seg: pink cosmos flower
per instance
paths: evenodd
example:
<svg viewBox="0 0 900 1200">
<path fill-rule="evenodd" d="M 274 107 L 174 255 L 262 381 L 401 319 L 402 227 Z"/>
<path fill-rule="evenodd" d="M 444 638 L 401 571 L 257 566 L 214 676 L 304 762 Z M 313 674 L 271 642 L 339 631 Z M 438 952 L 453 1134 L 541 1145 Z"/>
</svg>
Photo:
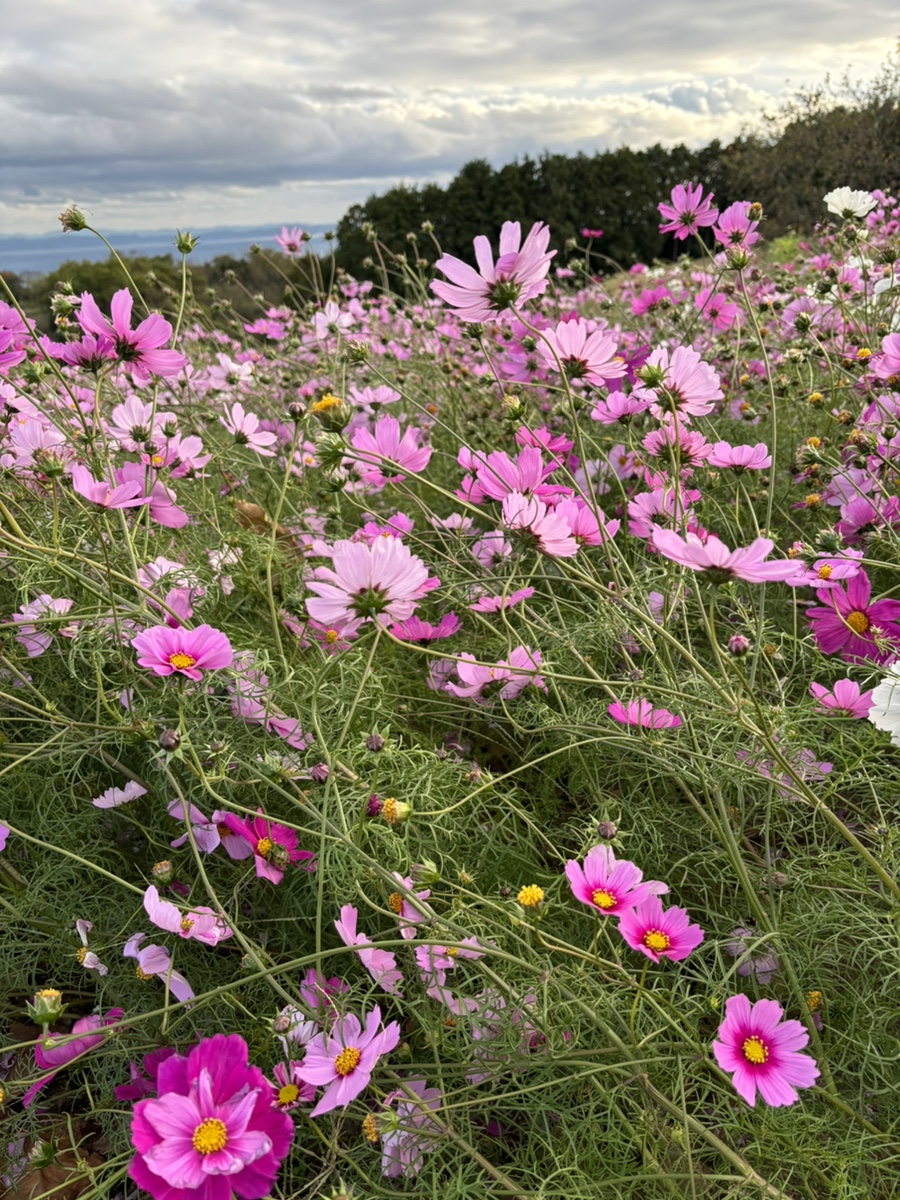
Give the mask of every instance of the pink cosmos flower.
<svg viewBox="0 0 900 1200">
<path fill-rule="evenodd" d="M 532 597 L 534 593 L 534 587 L 526 587 L 512 592 L 505 596 L 501 595 L 483 595 L 475 602 L 467 606 L 471 610 L 486 613 L 497 612 L 514 606 L 524 600 Z"/>
<path fill-rule="evenodd" d="M 266 879 L 276 885 L 282 880 L 285 867 L 291 863 L 307 862 L 306 870 L 314 870 L 314 853 L 298 849 L 296 831 L 271 821 L 262 815 L 262 809 L 257 809 L 258 815 L 249 822 L 227 812 L 222 815 L 223 824 L 238 838 L 242 839 L 250 847 L 254 857 L 257 877 Z"/>
<path fill-rule="evenodd" d="M 60 1069 L 100 1045 L 105 1039 L 106 1035 L 97 1031 L 113 1025 L 123 1017 L 124 1013 L 121 1008 L 112 1008 L 104 1016 L 90 1015 L 75 1022 L 71 1030 L 71 1035 L 51 1031 L 48 1038 L 34 1046 L 34 1057 L 37 1068 L 43 1071 L 49 1070 L 53 1072 L 36 1082 L 21 1098 L 22 1107 L 28 1108 L 38 1093 L 53 1080 Z"/>
<path fill-rule="evenodd" d="M 389 900 L 389 908 L 397 915 L 401 934 L 404 939 L 413 939 L 416 935 L 416 926 L 425 919 L 423 913 L 410 902 L 409 895 L 421 901 L 427 900 L 430 895 L 430 888 L 419 891 L 413 891 L 413 880 L 409 877 L 402 877 L 398 872 L 392 872 L 393 877 L 401 886 L 402 890 L 391 893 Z"/>
<path fill-rule="evenodd" d="M 9 835 L 9 828 L 1 824 L 0 825 L 0 853 L 6 848 L 6 842 Z"/>
<path fill-rule="evenodd" d="M 379 1058 L 396 1047 L 400 1038 L 400 1027 L 395 1021 L 383 1028 L 380 1008 L 376 1005 L 366 1017 L 364 1030 L 357 1016 L 351 1014 L 339 1019 L 330 1032 L 323 1032 L 308 1044 L 305 1057 L 297 1072 L 299 1078 L 316 1087 L 325 1087 L 325 1092 L 309 1116 L 316 1117 L 337 1107 L 347 1105 L 366 1088 Z"/>
<path fill-rule="evenodd" d="M 78 315 L 79 322 L 85 331 L 108 338 L 114 343 L 120 361 L 143 373 L 165 377 L 177 375 L 188 362 L 185 356 L 173 350 L 162 349 L 172 337 L 172 328 L 169 322 L 156 313 L 150 315 L 132 331 L 131 324 L 133 298 L 126 287 L 113 294 L 110 307 L 111 323 L 104 318 L 92 296 L 86 292 L 82 294 Z"/>
<path fill-rule="evenodd" d="M 765 443 L 758 443 L 754 446 L 746 445 L 733 446 L 727 442 L 722 441 L 714 444 L 712 451 L 706 462 L 711 466 L 732 470 L 736 475 L 748 470 L 762 470 L 771 468 L 772 460 Z"/>
<path fill-rule="evenodd" d="M 440 640 L 454 635 L 461 627 L 461 622 L 455 613 L 451 612 L 443 615 L 436 626 L 415 616 L 391 626 L 389 632 L 392 636 L 400 640 L 422 644 L 435 640 Z"/>
<path fill-rule="evenodd" d="M 745 250 L 759 240 L 759 236 L 756 232 L 758 221 L 751 220 L 748 214 L 749 202 L 738 200 L 721 213 L 714 230 L 716 239 L 729 250 Z"/>
<path fill-rule="evenodd" d="M 283 226 L 280 235 L 275 235 L 273 239 L 285 254 L 293 256 L 301 253 L 303 244 L 307 237 L 301 227 L 290 227 Z"/>
<path fill-rule="evenodd" d="M 75 921 L 76 931 L 82 944 L 82 948 L 77 955 L 78 960 L 86 970 L 96 970 L 99 976 L 105 976 L 108 972 L 108 967 L 102 963 L 96 954 L 89 949 L 87 936 L 94 927 L 90 921 L 79 919 Z"/>
<path fill-rule="evenodd" d="M 432 452 L 430 446 L 420 446 L 421 431 L 414 426 L 408 426 L 401 435 L 399 421 L 392 416 L 383 416 L 375 422 L 373 431 L 363 427 L 354 431 L 349 440 L 354 452 L 348 454 L 348 458 L 359 465 L 360 477 L 365 484 L 381 487 L 390 482 L 403 481 L 406 472 L 419 473 L 428 465 Z M 395 465 L 402 469 L 400 473 L 389 473 Z"/>
<path fill-rule="evenodd" d="M 582 380 L 596 387 L 604 387 L 610 380 L 622 378 L 626 371 L 624 360 L 616 353 L 617 345 L 616 338 L 604 330 L 593 328 L 594 322 L 577 318 L 573 320 L 559 322 L 555 331 L 545 330 L 537 349 L 550 370 L 562 370 L 569 380 Z"/>
<path fill-rule="evenodd" d="M 337 304 L 332 300 L 328 300 L 322 309 L 314 314 L 313 322 L 316 336 L 318 340 L 323 341 L 329 338 L 344 333 L 357 323 L 355 318 L 350 312 L 342 312 Z"/>
<path fill-rule="evenodd" d="M 651 411 L 658 419 L 671 414 L 673 406 L 678 414 L 693 416 L 707 415 L 714 409 L 716 402 L 723 398 L 718 376 L 712 367 L 702 361 L 700 355 L 690 347 L 678 346 L 670 353 L 666 347 L 660 347 L 652 352 L 642 370 L 642 378 L 654 381 L 652 385 L 665 391 L 651 407 Z"/>
<path fill-rule="evenodd" d="M 866 719 L 873 704 L 872 690 L 861 692 L 859 685 L 850 679 L 843 679 L 835 682 L 830 693 L 823 685 L 813 682 L 809 688 L 810 693 L 817 701 L 817 706 L 821 711 L 843 713 L 855 719 Z"/>
<path fill-rule="evenodd" d="M 680 465 L 682 477 L 687 477 L 688 469 L 695 467 L 706 461 L 713 449 L 700 433 L 686 428 L 685 423 L 686 418 L 682 416 L 679 420 L 662 423 L 659 429 L 652 430 L 644 436 L 641 443 L 647 453 L 654 457 L 666 455 L 674 459 L 676 452 Z"/>
<path fill-rule="evenodd" d="M 153 483 L 149 493 L 149 501 L 147 509 L 151 520 L 167 528 L 180 528 L 189 523 L 189 515 L 175 503 L 175 493 L 157 479 Z M 119 484 L 134 481 L 140 482 L 143 489 L 146 469 L 141 463 L 127 462 L 113 472 Z"/>
<path fill-rule="evenodd" d="M 796 575 L 803 569 L 801 563 L 793 560 L 779 560 L 767 563 L 763 561 L 774 547 L 774 541 L 766 538 L 757 538 L 747 547 L 732 551 L 714 535 L 709 535 L 705 543 L 693 533 L 687 532 L 685 539 L 672 531 L 654 528 L 650 539 L 654 547 L 667 558 L 695 571 L 707 573 L 714 583 L 719 584 L 735 577 L 750 582 L 785 581 Z"/>
<path fill-rule="evenodd" d="M 128 780 L 123 788 L 111 787 L 97 797 L 92 800 L 92 804 L 96 807 L 103 809 L 116 807 L 146 794 L 147 789 L 132 780 Z"/>
<path fill-rule="evenodd" d="M 501 501 L 513 491 L 534 496 L 547 503 L 560 494 L 571 494 L 566 487 L 545 482 L 547 478 L 558 466 L 556 460 L 545 464 L 539 447 L 525 446 L 514 461 L 504 451 L 494 451 L 487 454 L 470 451 L 466 446 L 460 450 L 457 460 L 464 469 L 475 472 L 475 476 L 467 475 L 454 495 L 473 504 L 481 504 L 488 498 Z"/>
<path fill-rule="evenodd" d="M 421 978 L 426 988 L 431 987 L 444 988 L 446 981 L 446 972 L 454 970 L 460 959 L 476 960 L 484 956 L 484 951 L 473 936 L 462 940 L 458 946 L 449 947 L 434 945 L 421 945 L 416 948 L 415 955 Z"/>
<path fill-rule="evenodd" d="M 591 419 L 606 424 L 628 424 L 637 415 L 647 410 L 656 400 L 655 393 L 646 389 L 636 388 L 627 394 L 622 391 L 611 391 L 605 399 L 598 400 L 590 413 Z"/>
<path fill-rule="evenodd" d="M 672 190 L 669 203 L 659 202 L 657 207 L 665 222 L 658 227 L 661 234 L 672 232 L 677 240 L 684 240 L 689 236 L 698 232 L 699 227 L 715 225 L 719 211 L 713 207 L 713 194 L 704 197 L 702 185 L 686 182 L 675 186 Z"/>
<path fill-rule="evenodd" d="M 681 719 L 677 716 L 664 709 L 654 709 L 649 701 L 644 699 L 627 702 L 624 706 L 620 700 L 610 704 L 607 709 L 608 715 L 621 724 L 656 729 L 677 727 L 681 725 Z"/>
<path fill-rule="evenodd" d="M 202 1040 L 187 1056 L 172 1055 L 158 1067 L 158 1097 L 141 1100 L 134 1107 L 130 1134 L 136 1154 L 129 1167 L 129 1177 L 155 1200 L 228 1200 L 233 1194 L 244 1200 L 260 1200 L 270 1194 L 281 1161 L 287 1156 L 294 1130 L 290 1117 L 276 1105 L 273 1087 L 256 1067 L 249 1065 L 247 1045 L 239 1035 L 216 1035 Z"/>
<path fill-rule="evenodd" d="M 66 615 L 75 602 L 68 598 L 54 598 L 48 594 L 41 594 L 34 600 L 20 607 L 20 613 L 12 613 L 12 620 L 18 627 L 15 640 L 26 648 L 27 655 L 31 658 L 41 656 L 52 644 L 51 632 L 39 629 L 32 622 L 43 617 L 53 618 Z M 49 628 L 54 632 L 63 636 L 72 637 L 77 631 L 77 624 L 64 625 L 54 622 Z"/>
<path fill-rule="evenodd" d="M 316 1089 L 313 1085 L 305 1082 L 300 1075 L 300 1064 L 294 1060 L 287 1063 L 277 1063 L 273 1069 L 273 1075 L 275 1082 L 275 1102 L 278 1108 L 283 1111 L 287 1111 L 296 1107 L 301 1103 L 311 1103 L 315 1097 Z"/>
<path fill-rule="evenodd" d="M 900 374 L 900 333 L 891 333 L 883 337 L 881 353 L 872 358 L 870 365 L 875 376 L 883 379 Z"/>
<path fill-rule="evenodd" d="M 132 1061 L 129 1065 L 130 1080 L 127 1084 L 117 1085 L 112 1092 L 116 1102 L 131 1102 L 156 1093 L 158 1072 L 160 1065 L 177 1052 L 173 1047 L 161 1047 L 143 1056 L 140 1067 Z"/>
<path fill-rule="evenodd" d="M 665 894 L 669 891 L 668 885 L 659 881 L 642 881 L 642 871 L 630 860 L 617 860 L 611 846 L 597 845 L 588 851 L 583 866 L 573 859 L 566 862 L 565 872 L 575 898 L 602 915 L 619 917 L 623 912 L 634 908 L 650 897 Z"/>
<path fill-rule="evenodd" d="M 173 629 L 166 625 L 152 627 L 133 638 L 131 644 L 137 652 L 139 665 L 162 677 L 176 672 L 198 682 L 204 670 L 224 669 L 232 665 L 233 651 L 226 635 L 204 623 L 192 630 L 181 627 Z"/>
<path fill-rule="evenodd" d="M 811 1056 L 798 1052 L 808 1044 L 809 1034 L 798 1020 L 782 1021 L 783 1010 L 775 1000 L 761 999 L 752 1005 L 746 996 L 740 995 L 726 999 L 726 1015 L 718 1030 L 712 1049 L 719 1067 L 732 1075 L 732 1082 L 737 1092 L 753 1108 L 757 1090 L 765 1103 L 772 1107 L 786 1106 L 798 1101 L 797 1088 L 811 1087 L 820 1073 Z"/>
<path fill-rule="evenodd" d="M 449 680 L 444 683 L 444 690 L 459 698 L 472 699 L 479 703 L 487 703 L 496 695 L 506 701 L 516 698 L 524 688 L 530 684 L 542 690 L 546 690 L 545 681 L 536 672 L 542 661 L 540 650 L 532 651 L 529 647 L 519 646 L 512 651 L 508 660 L 501 660 L 493 666 L 479 665 L 472 654 L 463 651 L 456 665 L 456 671 L 461 683 L 457 685 Z"/>
<path fill-rule="evenodd" d="M 714 294 L 711 288 L 703 287 L 694 298 L 694 303 L 699 312 L 700 317 L 711 325 L 713 329 L 722 332 L 730 328 L 739 317 L 740 311 L 737 305 L 729 301 L 727 296 L 723 294 Z"/>
<path fill-rule="evenodd" d="M 618 927 L 620 933 L 629 946 L 656 963 L 663 957 L 676 961 L 683 960 L 703 941 L 704 932 L 698 925 L 690 923 L 686 910 L 675 907 L 664 910 L 658 896 L 651 896 L 636 906 L 622 912 Z"/>
<path fill-rule="evenodd" d="M 237 444 L 248 446 L 262 456 L 273 457 L 276 451 L 269 448 L 278 441 L 277 434 L 261 430 L 259 417 L 252 413 L 246 412 L 241 403 L 235 403 L 232 407 L 230 413 L 226 409 L 226 417 L 219 417 L 220 422 L 234 438 Z"/>
<path fill-rule="evenodd" d="M 502 519 L 505 526 L 527 537 L 537 551 L 551 557 L 571 557 L 577 553 L 579 545 L 572 535 L 567 521 L 534 496 L 528 497 L 514 490 L 502 501 Z"/>
<path fill-rule="evenodd" d="M 195 996 L 186 978 L 173 968 L 170 954 L 164 947 L 154 944 L 142 947 L 141 944 L 147 935 L 141 931 L 128 939 L 123 950 L 123 956 L 136 959 L 138 977 L 142 979 L 159 978 L 180 1002 L 187 1002 Z"/>
<path fill-rule="evenodd" d="M 232 931 L 223 918 L 215 913 L 208 906 L 198 906 L 186 912 L 182 911 L 169 901 L 161 899 L 155 885 L 150 885 L 144 892 L 143 906 L 150 920 L 158 927 L 170 932 L 178 934 L 182 939 L 193 939 L 212 947 L 232 936 Z"/>
<path fill-rule="evenodd" d="M 900 650 L 900 601 L 885 599 L 870 602 L 871 584 L 865 572 L 861 570 L 856 576 L 848 580 L 846 588 L 834 588 L 827 593 L 827 606 L 808 609 L 807 614 L 817 646 L 823 654 L 839 654 L 846 662 L 874 662 L 883 664 L 894 660 Z M 884 644 L 889 638 L 892 646 Z"/>
<path fill-rule="evenodd" d="M 396 959 L 392 953 L 375 948 L 365 934 L 357 932 L 358 910 L 350 905 L 344 905 L 340 911 L 340 919 L 334 922 L 339 935 L 346 945 L 355 948 L 361 963 L 380 987 L 385 991 L 399 995 L 398 987 L 402 980 L 402 973 L 396 968 Z"/>
<path fill-rule="evenodd" d="M 591 506 L 579 497 L 559 501 L 553 513 L 564 520 L 569 529 L 571 535 L 580 547 L 601 545 L 613 538 L 619 529 L 619 520 L 605 520 L 602 513 L 598 515 Z"/>
<path fill-rule="evenodd" d="M 653 313 L 660 309 L 671 307 L 675 304 L 675 300 L 668 288 L 664 285 L 660 285 L 655 288 L 642 290 L 639 296 L 631 297 L 630 304 L 633 315 L 642 316 L 648 313 Z"/>
<path fill-rule="evenodd" d="M 547 250 L 550 234 L 549 228 L 541 223 L 535 223 L 521 245 L 521 224 L 507 221 L 502 226 L 499 245 L 500 255 L 495 265 L 488 239 L 482 235 L 474 238 L 475 255 L 479 270 L 475 270 L 454 256 L 444 255 L 434 264 L 451 282 L 433 280 L 430 287 L 440 299 L 457 310 L 461 320 L 473 323 L 485 322 L 511 313 L 511 306 L 529 301 L 545 291 L 550 261 L 556 252 Z"/>
<path fill-rule="evenodd" d="M 385 1108 L 396 1104 L 395 1117 L 381 1135 L 382 1175 L 388 1178 L 416 1176 L 422 1168 L 425 1154 L 436 1150 L 442 1130 L 428 1115 L 439 1110 L 442 1097 L 439 1089 L 426 1087 L 424 1079 L 404 1081 L 404 1087 L 389 1094 L 384 1101 Z"/>
<path fill-rule="evenodd" d="M 809 565 L 803 564 L 803 568 L 794 578 L 787 581 L 790 587 L 808 586 L 820 591 L 828 591 L 837 588 L 844 581 L 856 577 L 862 569 L 858 560 L 862 558 L 862 552 L 846 549 L 840 557 L 820 557 Z"/>
<path fill-rule="evenodd" d="M 419 599 L 434 585 L 423 562 L 399 538 L 381 538 L 369 545 L 342 540 L 335 544 L 332 556 L 333 568 L 319 567 L 306 585 L 316 596 L 305 601 L 309 615 L 326 626 L 341 628 L 343 633 L 354 632 L 364 623 L 372 620 L 382 625 L 403 621 L 412 616 Z"/>
<path fill-rule="evenodd" d="M 84 466 L 72 465 L 70 471 L 74 491 L 92 503 L 104 508 L 113 509 L 140 506 L 149 503 L 149 498 L 142 495 L 143 487 L 138 481 L 129 481 L 118 484 L 112 484 L 102 480 L 97 482 Z"/>
</svg>

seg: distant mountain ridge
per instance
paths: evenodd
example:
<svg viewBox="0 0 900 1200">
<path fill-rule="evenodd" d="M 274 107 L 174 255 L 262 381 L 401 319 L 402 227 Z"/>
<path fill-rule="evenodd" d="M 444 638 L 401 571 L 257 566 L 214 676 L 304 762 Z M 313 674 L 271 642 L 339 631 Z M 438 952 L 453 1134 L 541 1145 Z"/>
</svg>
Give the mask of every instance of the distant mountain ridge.
<svg viewBox="0 0 900 1200">
<path fill-rule="evenodd" d="M 20 273 L 48 273 L 66 261 L 101 261 L 109 255 L 106 246 L 90 233 L 64 233 L 60 230 L 39 235 L 0 234 L 0 271 Z M 192 235 L 199 239 L 197 246 L 189 257 L 189 261 L 206 262 L 221 255 L 242 256 L 252 244 L 275 249 L 274 237 L 281 232 L 283 222 L 262 225 L 189 228 Z M 175 229 L 102 232 L 121 255 L 176 255 L 174 247 Z M 326 246 L 324 232 L 335 228 L 335 224 L 308 224 L 301 227 L 312 235 L 308 248 L 322 254 Z"/>
</svg>

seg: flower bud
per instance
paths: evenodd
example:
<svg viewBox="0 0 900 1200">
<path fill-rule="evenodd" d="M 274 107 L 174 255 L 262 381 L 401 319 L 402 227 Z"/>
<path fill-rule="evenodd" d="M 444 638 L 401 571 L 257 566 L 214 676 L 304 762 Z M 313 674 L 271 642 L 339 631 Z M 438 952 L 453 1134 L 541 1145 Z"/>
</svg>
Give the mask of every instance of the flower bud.
<svg viewBox="0 0 900 1200">
<path fill-rule="evenodd" d="M 727 646 L 728 652 L 734 657 L 742 657 L 748 653 L 751 644 L 748 638 L 743 635 L 737 634 L 732 636 L 728 639 Z"/>
<path fill-rule="evenodd" d="M 372 733 L 365 738 L 365 748 L 371 752 L 380 752 L 384 747 L 384 739 L 380 734 Z"/>
<path fill-rule="evenodd" d="M 360 341 L 351 341 L 346 343 L 345 348 L 347 358 L 354 363 L 364 363 L 368 361 L 370 354 L 370 347 L 368 341 L 362 340 Z"/>
<path fill-rule="evenodd" d="M 52 988 L 46 988 L 36 993 L 31 1002 L 25 1005 L 29 1016 L 35 1024 L 41 1025 L 45 1029 L 59 1018 L 67 1008 L 59 991 Z"/>
<path fill-rule="evenodd" d="M 287 407 L 288 414 L 295 423 L 300 421 L 306 416 L 307 410 L 306 405 L 300 401 L 296 400 L 289 403 Z"/>
<path fill-rule="evenodd" d="M 597 833 L 600 838 L 607 841 L 615 839 L 618 833 L 617 825 L 613 821 L 607 820 L 601 820 L 597 826 Z"/>
<path fill-rule="evenodd" d="M 309 768 L 309 778 L 316 783 L 322 783 L 326 782 L 329 776 L 329 767 L 324 763 L 318 763 Z"/>
<path fill-rule="evenodd" d="M 154 882 L 164 885 L 170 884 L 174 877 L 174 869 L 171 860 L 161 860 L 155 864 L 151 870 L 150 875 Z"/>
<path fill-rule="evenodd" d="M 431 859 L 426 859 L 421 863 L 415 863 L 410 866 L 410 875 L 414 882 L 418 884 L 422 884 L 429 887 L 436 885 L 440 879 L 440 875 L 436 865 Z"/>
<path fill-rule="evenodd" d="M 183 232 L 176 230 L 176 235 L 174 243 L 175 247 L 179 254 L 186 255 L 191 253 L 198 243 L 198 239 L 194 237 L 188 232 Z"/>
<path fill-rule="evenodd" d="M 292 1023 L 291 1017 L 286 1014 L 281 1014 L 274 1019 L 272 1027 L 273 1031 L 276 1035 L 284 1035 L 291 1029 Z"/>
<path fill-rule="evenodd" d="M 375 793 L 369 796 L 366 805 L 366 816 L 370 818 L 375 818 L 381 813 L 382 803 L 380 799 Z"/>
<path fill-rule="evenodd" d="M 71 206 L 62 212 L 58 218 L 62 226 L 63 232 L 74 231 L 81 231 L 85 229 L 87 224 L 86 219 L 77 207 Z"/>
<path fill-rule="evenodd" d="M 168 753 L 174 752 L 180 745 L 180 735 L 177 730 L 168 729 L 161 732 L 158 737 L 157 742 L 158 746 L 163 750 Z"/>
<path fill-rule="evenodd" d="M 381 804 L 380 814 L 385 823 L 392 826 L 408 820 L 412 811 L 411 805 L 407 802 L 399 801 L 392 797 L 387 797 Z"/>
</svg>

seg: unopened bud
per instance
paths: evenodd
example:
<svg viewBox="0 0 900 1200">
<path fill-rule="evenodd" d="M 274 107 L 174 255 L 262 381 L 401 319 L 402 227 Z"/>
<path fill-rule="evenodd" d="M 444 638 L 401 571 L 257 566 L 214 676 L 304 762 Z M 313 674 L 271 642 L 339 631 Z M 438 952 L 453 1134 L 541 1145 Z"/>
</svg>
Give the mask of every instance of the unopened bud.
<svg viewBox="0 0 900 1200">
<path fill-rule="evenodd" d="M 309 777 L 313 782 L 320 783 L 326 782 L 329 776 L 329 767 L 324 763 L 318 763 L 309 768 Z"/>
<path fill-rule="evenodd" d="M 727 645 L 728 653 L 735 657 L 742 657 L 748 653 L 751 644 L 748 638 L 743 635 L 738 634 L 731 636 L 728 640 Z"/>
<path fill-rule="evenodd" d="M 35 994 L 31 1002 L 26 1004 L 26 1009 L 33 1022 L 45 1028 L 57 1020 L 63 1013 L 67 1006 L 62 999 L 61 993 L 57 989 L 47 988 L 39 991 Z"/>
<path fill-rule="evenodd" d="M 307 412 L 306 405 L 300 401 L 293 401 L 287 405 L 288 414 L 294 422 L 298 422 L 304 419 Z"/>
<path fill-rule="evenodd" d="M 435 863 L 431 859 L 426 859 L 421 863 L 415 863 L 410 866 L 410 875 L 414 882 L 418 884 L 423 884 L 430 887 L 436 885 L 440 879 L 439 871 Z"/>
<path fill-rule="evenodd" d="M 198 243 L 198 239 L 194 237 L 188 232 L 183 232 L 176 230 L 176 235 L 174 243 L 176 249 L 181 255 L 186 255 L 191 253 Z"/>
<path fill-rule="evenodd" d="M 161 860 L 155 864 L 151 870 L 150 874 L 154 882 L 166 885 L 172 882 L 174 875 L 173 863 L 169 860 Z"/>
<path fill-rule="evenodd" d="M 169 753 L 177 750 L 180 744 L 180 735 L 177 730 L 167 729 L 160 733 L 157 740 L 157 743 L 161 749 Z"/>
<path fill-rule="evenodd" d="M 615 839 L 618 833 L 617 825 L 613 821 L 603 820 L 597 824 L 597 833 L 600 838 L 607 841 Z"/>
<path fill-rule="evenodd" d="M 365 748 L 371 752 L 380 752 L 384 746 L 384 739 L 380 734 L 374 733 L 367 736 L 365 740 Z"/>
</svg>

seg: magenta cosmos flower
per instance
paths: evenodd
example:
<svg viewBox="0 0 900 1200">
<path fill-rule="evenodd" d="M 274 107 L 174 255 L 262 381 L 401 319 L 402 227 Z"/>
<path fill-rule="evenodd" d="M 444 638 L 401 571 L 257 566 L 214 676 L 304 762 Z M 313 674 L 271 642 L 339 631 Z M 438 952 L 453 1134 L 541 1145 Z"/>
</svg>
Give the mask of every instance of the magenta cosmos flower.
<svg viewBox="0 0 900 1200">
<path fill-rule="evenodd" d="M 145 373 L 163 376 L 174 376 L 188 363 L 185 356 L 173 350 L 162 349 L 172 336 L 172 325 L 157 313 L 151 314 L 132 331 L 131 326 L 133 299 L 127 287 L 113 294 L 110 306 L 111 322 L 104 318 L 92 296 L 86 292 L 82 294 L 78 315 L 79 322 L 85 331 L 110 339 L 115 345 L 119 360 Z"/>
<path fill-rule="evenodd" d="M 654 709 L 649 701 L 644 699 L 624 703 L 617 701 L 609 705 L 607 709 L 609 716 L 619 723 L 625 725 L 656 729 L 663 728 L 673 728 L 681 725 L 681 719 L 677 716 L 664 709 Z"/>
<path fill-rule="evenodd" d="M 356 1016 L 351 1014 L 339 1019 L 330 1031 L 319 1034 L 308 1044 L 303 1062 L 296 1072 L 296 1077 L 317 1087 L 325 1087 L 325 1092 L 309 1116 L 314 1117 L 349 1103 L 366 1088 L 379 1057 L 397 1046 L 401 1033 L 396 1021 L 383 1028 L 380 1008 L 376 1005 L 366 1017 L 364 1030 Z"/>
<path fill-rule="evenodd" d="M 618 916 L 652 896 L 668 893 L 668 885 L 659 881 L 642 881 L 642 871 L 630 860 L 617 860 L 611 847 L 599 844 L 588 851 L 583 866 L 573 860 L 566 861 L 565 872 L 575 897 L 602 915 Z"/>
<path fill-rule="evenodd" d="M 827 606 L 809 609 L 807 613 L 817 645 L 823 654 L 839 654 L 846 662 L 867 662 L 886 663 L 896 658 L 898 652 L 876 643 L 876 630 L 880 639 L 890 639 L 900 650 L 900 601 L 885 599 L 870 602 L 871 585 L 865 572 L 860 570 L 859 574 L 847 581 L 846 589 L 834 588 L 827 593 Z"/>
<path fill-rule="evenodd" d="M 856 719 L 866 719 L 873 704 L 872 689 L 862 693 L 859 684 L 849 679 L 843 679 L 835 682 L 830 693 L 824 686 L 814 682 L 809 687 L 810 694 L 817 700 L 817 708 L 823 711 L 835 713 L 842 713 Z"/>
<path fill-rule="evenodd" d="M 305 601 L 309 615 L 325 626 L 341 628 L 342 633 L 355 632 L 362 623 L 372 620 L 381 625 L 407 620 L 416 609 L 418 601 L 433 584 L 424 563 L 398 538 L 378 538 L 370 545 L 341 540 L 335 544 L 332 558 L 333 568 L 318 567 L 306 586 L 317 595 Z"/>
<path fill-rule="evenodd" d="M 131 642 L 138 654 L 138 664 L 158 675 L 167 676 L 176 672 L 196 681 L 201 679 L 203 670 L 223 669 L 231 666 L 233 659 L 233 650 L 226 635 L 204 623 L 192 630 L 183 627 L 173 628 L 166 625 L 153 627 L 137 635 Z"/>
<path fill-rule="evenodd" d="M 673 233 L 677 240 L 685 240 L 689 235 L 697 233 L 699 227 L 715 225 L 719 211 L 713 207 L 713 194 L 704 197 L 702 185 L 686 182 L 675 186 L 672 190 L 669 203 L 663 202 L 658 203 L 657 207 L 665 222 L 659 226 L 659 233 Z"/>
<path fill-rule="evenodd" d="M 292 863 L 307 862 L 306 871 L 314 868 L 314 853 L 297 848 L 297 836 L 294 830 L 271 821 L 262 815 L 262 810 L 258 809 L 258 815 L 250 821 L 243 820 L 231 813 L 222 813 L 222 824 L 250 847 L 254 857 L 257 877 L 265 879 L 277 885 L 283 877 L 285 867 Z"/>
<path fill-rule="evenodd" d="M 542 223 L 535 223 L 522 244 L 520 223 L 507 221 L 502 226 L 499 245 L 500 255 L 495 265 L 488 238 L 477 236 L 473 242 L 478 271 L 454 256 L 444 255 L 434 264 L 451 282 L 433 280 L 430 287 L 440 299 L 457 310 L 461 320 L 474 323 L 487 321 L 509 312 L 512 305 L 530 300 L 545 292 L 550 261 L 556 252 L 547 250 L 550 234 L 549 228 Z"/>
<path fill-rule="evenodd" d="M 273 1088 L 256 1067 L 248 1065 L 247 1045 L 239 1035 L 216 1035 L 200 1042 L 187 1056 L 172 1055 L 158 1067 L 158 1097 L 137 1102 L 131 1122 L 132 1143 L 136 1152 L 129 1169 L 131 1179 L 156 1200 L 232 1200 L 233 1194 L 244 1200 L 259 1200 L 269 1194 L 282 1159 L 286 1156 L 293 1136 L 293 1121 L 277 1106 Z"/>
<path fill-rule="evenodd" d="M 774 547 L 774 541 L 766 538 L 757 538 L 747 547 L 732 551 L 714 535 L 709 534 L 705 543 L 695 534 L 688 532 L 684 538 L 672 531 L 654 528 L 651 535 L 651 543 L 664 556 L 693 570 L 706 573 L 715 584 L 722 584 L 735 577 L 750 582 L 785 581 L 803 570 L 803 563 L 791 560 L 763 561 Z"/>
<path fill-rule="evenodd" d="M 95 1014 L 80 1019 L 72 1025 L 71 1035 L 51 1031 L 47 1039 L 35 1045 L 34 1056 L 36 1067 L 43 1071 L 51 1069 L 52 1073 L 39 1080 L 21 1098 L 22 1105 L 27 1108 L 39 1092 L 54 1079 L 58 1070 L 97 1047 L 105 1040 L 106 1034 L 98 1031 L 114 1024 L 124 1016 L 123 1009 L 112 1008 L 103 1016 Z"/>
<path fill-rule="evenodd" d="M 705 932 L 697 925 L 691 923 L 685 910 L 675 907 L 664 911 L 658 896 L 652 896 L 640 904 L 623 912 L 619 922 L 619 931 L 629 946 L 657 964 L 663 956 L 675 961 L 685 959 L 703 940 Z"/>
<path fill-rule="evenodd" d="M 774 1000 L 762 999 L 751 1005 L 746 995 L 732 996 L 726 1002 L 726 1017 L 719 1027 L 716 1040 L 711 1045 L 719 1067 L 732 1075 L 732 1082 L 737 1092 L 750 1106 L 754 1107 L 757 1090 L 765 1103 L 773 1107 L 792 1105 L 798 1098 L 796 1089 L 811 1086 L 820 1073 L 815 1062 L 809 1055 L 797 1053 L 808 1044 L 809 1034 L 798 1020 L 782 1021 L 783 1009 Z"/>
</svg>

